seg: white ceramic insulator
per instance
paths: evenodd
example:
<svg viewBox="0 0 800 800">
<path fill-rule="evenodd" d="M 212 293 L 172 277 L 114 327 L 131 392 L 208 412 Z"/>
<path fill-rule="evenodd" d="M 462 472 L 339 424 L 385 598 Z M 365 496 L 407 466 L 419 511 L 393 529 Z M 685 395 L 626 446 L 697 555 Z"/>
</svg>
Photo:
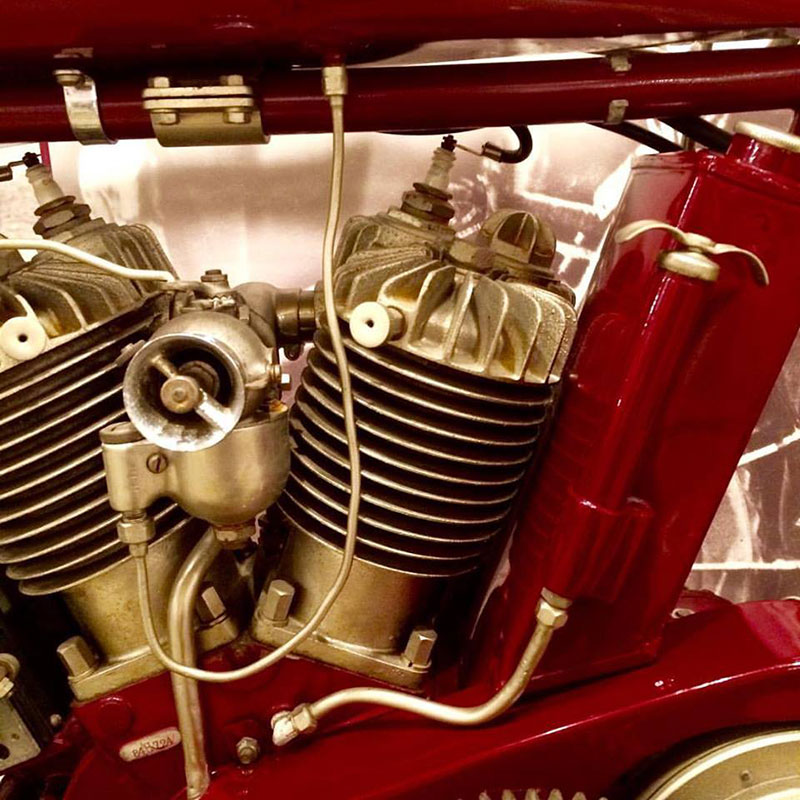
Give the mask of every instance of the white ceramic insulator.
<svg viewBox="0 0 800 800">
<path fill-rule="evenodd" d="M 36 357 L 44 351 L 47 345 L 48 339 L 46 332 L 35 316 L 19 316 L 8 319 L 0 328 L 0 347 L 8 356 L 17 361 L 25 361 Z"/>
<path fill-rule="evenodd" d="M 439 147 L 434 152 L 432 162 L 425 179 L 424 183 L 437 189 L 444 192 L 448 191 L 450 180 L 450 172 L 455 162 L 456 158 L 453 152 Z"/>
<path fill-rule="evenodd" d="M 404 323 L 404 319 L 402 313 L 396 309 L 385 306 L 379 302 L 370 301 L 359 304 L 351 313 L 349 323 L 351 335 L 356 342 L 366 347 L 375 348 L 402 334 Z"/>
<path fill-rule="evenodd" d="M 50 168 L 43 164 L 39 164 L 28 169 L 26 175 L 33 189 L 39 206 L 43 205 L 64 196 L 64 192 L 58 184 L 53 178 Z"/>
</svg>

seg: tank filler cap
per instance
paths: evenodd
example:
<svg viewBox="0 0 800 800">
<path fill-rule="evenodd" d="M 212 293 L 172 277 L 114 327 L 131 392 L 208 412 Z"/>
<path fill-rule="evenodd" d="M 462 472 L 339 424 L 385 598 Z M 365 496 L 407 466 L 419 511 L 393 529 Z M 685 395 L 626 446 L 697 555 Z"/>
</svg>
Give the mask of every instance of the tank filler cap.
<svg viewBox="0 0 800 800">
<path fill-rule="evenodd" d="M 658 260 L 660 266 L 669 271 L 709 282 L 717 281 L 720 266 L 709 257 L 732 253 L 741 255 L 747 258 L 751 266 L 753 276 L 757 283 L 764 286 L 769 285 L 769 276 L 765 265 L 756 254 L 733 245 L 717 243 L 703 235 L 684 231 L 676 227 L 657 220 L 639 220 L 622 227 L 615 235 L 615 242 L 620 243 L 627 242 L 649 231 L 655 230 L 666 231 L 672 235 L 673 239 L 683 246 L 684 250 L 667 250 L 660 252 Z"/>
</svg>

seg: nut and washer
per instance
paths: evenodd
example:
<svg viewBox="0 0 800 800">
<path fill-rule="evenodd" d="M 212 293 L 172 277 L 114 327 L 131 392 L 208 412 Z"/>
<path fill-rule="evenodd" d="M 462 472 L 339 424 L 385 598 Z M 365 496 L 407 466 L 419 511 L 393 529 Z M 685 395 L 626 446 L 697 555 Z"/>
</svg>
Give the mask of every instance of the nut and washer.
<svg viewBox="0 0 800 800">
<path fill-rule="evenodd" d="M 410 666 L 420 668 L 425 668 L 429 666 L 431 661 L 431 655 L 437 639 L 437 634 L 435 630 L 429 628 L 419 627 L 414 629 L 410 635 L 403 654 Z"/>
<path fill-rule="evenodd" d="M 254 762 L 260 757 L 261 749 L 258 741 L 254 737 L 245 736 L 238 741 L 236 747 L 237 758 L 242 765 L 248 765 Z"/>
</svg>

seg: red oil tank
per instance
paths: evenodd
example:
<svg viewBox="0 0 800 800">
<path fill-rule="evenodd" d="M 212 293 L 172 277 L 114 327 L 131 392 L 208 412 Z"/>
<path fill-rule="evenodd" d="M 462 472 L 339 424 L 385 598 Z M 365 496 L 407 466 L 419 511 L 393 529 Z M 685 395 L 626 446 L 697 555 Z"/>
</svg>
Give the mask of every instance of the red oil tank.
<svg viewBox="0 0 800 800">
<path fill-rule="evenodd" d="M 488 603 L 482 629 L 491 645 L 480 646 L 480 668 L 499 683 L 511 672 L 532 629 L 537 597 L 542 587 L 574 600 L 569 625 L 559 631 L 534 683 L 542 686 L 576 680 L 645 662 L 656 654 L 663 628 L 673 609 L 718 506 L 800 326 L 800 139 L 752 127 L 735 137 L 726 155 L 703 151 L 641 158 L 635 165 L 616 217 L 615 230 L 639 220 L 657 220 L 752 252 L 762 259 L 769 273 L 769 286 L 758 285 L 748 259 L 737 253 L 713 257 L 720 268 L 717 280 L 702 280 L 662 268 L 663 253 L 677 247 L 666 233 L 651 231 L 621 244 L 610 236 L 583 311 L 560 406 L 548 446 L 523 499 L 510 551 L 510 573 Z"/>
</svg>

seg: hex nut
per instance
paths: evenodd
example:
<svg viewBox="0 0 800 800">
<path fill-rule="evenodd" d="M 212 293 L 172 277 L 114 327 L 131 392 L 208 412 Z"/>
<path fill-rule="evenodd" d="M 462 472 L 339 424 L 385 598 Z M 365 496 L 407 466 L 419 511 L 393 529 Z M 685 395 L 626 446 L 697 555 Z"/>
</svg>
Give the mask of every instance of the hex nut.
<svg viewBox="0 0 800 800">
<path fill-rule="evenodd" d="M 437 634 L 435 630 L 429 628 L 417 627 L 411 633 L 403 654 L 409 665 L 413 667 L 424 668 L 429 666 L 431 661 L 431 655 L 437 639 Z"/>
<path fill-rule="evenodd" d="M 198 598 L 197 605 L 197 613 L 201 621 L 205 624 L 209 624 L 219 619 L 225 615 L 227 611 L 225 604 L 214 585 L 208 584 L 201 592 Z"/>
<path fill-rule="evenodd" d="M 69 678 L 76 679 L 89 674 L 97 668 L 98 658 L 83 637 L 78 635 L 71 637 L 58 646 L 57 653 L 68 674 Z"/>
<path fill-rule="evenodd" d="M 123 515 L 118 521 L 116 527 L 119 540 L 127 545 L 136 544 L 145 544 L 151 541 L 155 536 L 155 526 L 152 518 L 146 515 L 136 516 L 127 516 Z"/>
<path fill-rule="evenodd" d="M 539 602 L 537 610 L 537 620 L 542 624 L 557 630 L 566 624 L 568 618 L 568 614 L 566 610 L 557 608 L 549 603 L 543 597 Z"/>
<path fill-rule="evenodd" d="M 214 530 L 217 540 L 224 549 L 239 549 L 245 546 L 250 540 L 255 533 L 255 524 L 252 522 L 243 523 L 236 525 L 215 526 Z"/>
<path fill-rule="evenodd" d="M 288 619 L 295 593 L 295 587 L 285 580 L 275 579 L 268 586 L 262 608 L 262 614 L 272 625 L 283 625 Z"/>
<path fill-rule="evenodd" d="M 70 87 L 78 87 L 82 85 L 84 81 L 84 75 L 80 70 L 74 69 L 58 69 L 54 71 L 54 76 L 58 85 L 65 88 Z"/>
<path fill-rule="evenodd" d="M 260 757 L 261 749 L 258 741 L 254 737 L 245 736 L 238 741 L 236 747 L 237 758 L 242 765 L 248 765 L 256 761 Z"/>
<path fill-rule="evenodd" d="M 151 113 L 152 120 L 156 123 L 162 125 L 174 125 L 178 123 L 178 113 L 167 110 L 153 110 Z"/>
<path fill-rule="evenodd" d="M 248 124 L 251 120 L 251 113 L 249 110 L 239 109 L 229 109 L 224 112 L 223 117 L 225 123 L 232 124 Z"/>
</svg>

